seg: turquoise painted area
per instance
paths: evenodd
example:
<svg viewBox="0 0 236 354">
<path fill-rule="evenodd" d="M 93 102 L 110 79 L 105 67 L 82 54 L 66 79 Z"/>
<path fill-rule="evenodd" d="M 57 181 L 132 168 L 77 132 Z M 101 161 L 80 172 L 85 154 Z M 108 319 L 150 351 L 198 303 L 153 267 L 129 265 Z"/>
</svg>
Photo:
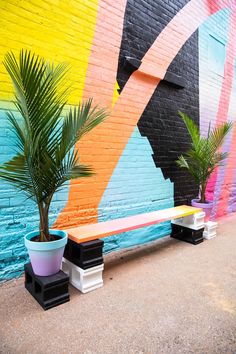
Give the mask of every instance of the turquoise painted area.
<svg viewBox="0 0 236 354">
<path fill-rule="evenodd" d="M 153 211 L 168 208 L 174 206 L 173 193 L 173 184 L 169 179 L 165 180 L 160 168 L 156 168 L 152 156 L 153 152 L 151 147 L 147 138 L 141 136 L 137 127 L 136 127 L 115 169 L 104 194 L 99 206 L 99 221 L 105 221 L 114 219 Z M 131 231 L 103 239 L 105 240 L 104 249 L 106 253 L 116 250 L 146 243 L 170 234 L 170 221 L 153 226 Z"/>
<path fill-rule="evenodd" d="M 27 200 L 24 194 L 15 190 L 11 185 L 0 180 L 0 281 L 16 277 L 22 273 L 24 263 L 29 259 L 24 244 L 24 238 L 25 234 L 34 230 L 38 229 L 39 221 L 37 208 L 35 204 L 32 200 Z M 4 110 L 0 110 L 0 164 L 14 156 L 14 136 L 8 124 Z M 52 225 L 61 211 L 65 207 L 68 197 L 68 184 L 61 191 L 56 194 L 52 202 L 50 217 L 50 225 Z M 16 116 L 20 117 L 16 112 Z"/>
</svg>

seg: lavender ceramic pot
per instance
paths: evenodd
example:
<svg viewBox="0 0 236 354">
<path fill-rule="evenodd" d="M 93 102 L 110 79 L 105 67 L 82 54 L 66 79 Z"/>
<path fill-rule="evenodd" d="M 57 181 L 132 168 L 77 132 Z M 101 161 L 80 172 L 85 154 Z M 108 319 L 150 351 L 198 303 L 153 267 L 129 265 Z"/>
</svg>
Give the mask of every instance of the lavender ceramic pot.
<svg viewBox="0 0 236 354">
<path fill-rule="evenodd" d="M 192 199 L 191 201 L 191 205 L 194 207 L 200 208 L 204 211 L 206 215 L 205 217 L 205 221 L 206 223 L 209 219 L 210 218 L 213 205 L 213 203 L 212 201 L 208 201 L 205 203 L 199 203 L 200 199 Z"/>
<path fill-rule="evenodd" d="M 30 240 L 39 234 L 39 232 L 35 231 L 28 233 L 25 237 L 25 245 L 28 251 L 32 267 L 35 274 L 41 276 L 47 276 L 55 274 L 60 270 L 63 255 L 65 246 L 67 242 L 68 237 L 66 232 L 59 230 L 49 230 L 51 234 L 55 235 L 60 237 L 60 239 L 55 241 L 45 242 L 35 242 Z"/>
</svg>

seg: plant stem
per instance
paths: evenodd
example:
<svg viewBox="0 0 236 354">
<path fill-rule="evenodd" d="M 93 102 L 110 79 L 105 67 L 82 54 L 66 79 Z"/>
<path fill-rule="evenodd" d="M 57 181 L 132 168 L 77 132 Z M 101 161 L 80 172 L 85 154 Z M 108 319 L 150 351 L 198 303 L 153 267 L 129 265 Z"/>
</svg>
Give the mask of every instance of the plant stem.
<svg viewBox="0 0 236 354">
<path fill-rule="evenodd" d="M 200 188 L 200 203 L 205 203 L 206 202 L 205 198 L 206 184 L 202 184 Z"/>
<path fill-rule="evenodd" d="M 47 204 L 42 202 L 38 204 L 38 205 L 40 217 L 40 242 L 44 242 L 49 241 L 49 224 L 48 220 L 49 204 Z"/>
</svg>

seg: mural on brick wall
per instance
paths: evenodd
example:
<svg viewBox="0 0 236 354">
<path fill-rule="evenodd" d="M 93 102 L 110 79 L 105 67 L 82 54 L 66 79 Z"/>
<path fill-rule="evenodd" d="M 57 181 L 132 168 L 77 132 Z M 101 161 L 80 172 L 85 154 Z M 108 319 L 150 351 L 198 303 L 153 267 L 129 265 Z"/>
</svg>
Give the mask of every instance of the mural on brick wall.
<svg viewBox="0 0 236 354">
<path fill-rule="evenodd" d="M 0 54 L 0 61 L 8 50 L 18 51 L 22 47 L 32 49 L 39 54 L 55 62 L 68 61 L 72 67 L 70 75 L 73 91 L 70 100 L 72 104 L 92 96 L 96 103 L 109 107 L 111 113 L 109 119 L 83 139 L 77 147 L 80 152 L 82 162 L 91 164 L 97 172 L 95 176 L 85 181 L 72 182 L 56 195 L 52 203 L 51 224 L 59 228 L 106 220 L 169 207 L 187 202 L 197 194 L 197 187 L 186 173 L 175 166 L 176 157 L 190 144 L 183 124 L 177 113 L 178 109 L 187 112 L 199 123 L 203 134 L 210 119 L 214 124 L 229 119 L 234 120 L 235 72 L 235 44 L 233 40 L 235 29 L 235 15 L 236 6 L 233 0 L 218 0 L 138 1 L 122 0 L 118 2 L 93 0 L 86 4 L 80 0 L 74 1 L 72 6 L 65 0 L 55 7 L 52 1 L 41 1 L 38 7 L 28 1 L 0 2 L 2 16 L 0 29 L 3 39 Z M 0 279 L 12 278 L 21 272 L 26 255 L 23 243 L 23 234 L 37 227 L 38 221 L 36 208 L 20 194 L 1 182 L 0 211 Z M 236 163 L 233 143 L 236 139 L 234 130 L 223 147 L 231 152 L 226 168 L 220 168 L 214 175 L 208 185 L 208 196 L 215 199 L 214 215 L 218 216 L 236 210 L 235 169 Z M 112 237 L 105 241 L 105 252 L 150 241 L 169 233 L 169 222 Z M 14 140 L 5 120 L 5 111 L 11 107 L 12 91 L 9 80 L 1 65 L 0 72 L 3 82 L 0 99 L 1 105 L 0 135 L 1 163 L 13 155 Z"/>
<path fill-rule="evenodd" d="M 90 52 L 94 35 L 98 5 L 98 0 L 90 1 L 90 7 L 85 6 L 82 1 L 75 2 L 68 7 L 67 1 L 63 1 L 55 7 L 53 1 L 41 1 L 39 7 L 28 1 L 0 1 L 1 16 L 0 23 L 0 30 L 2 46 L 0 52 L 0 70 L 1 80 L 0 103 L 0 163 L 9 160 L 14 154 L 14 138 L 7 124 L 5 111 L 15 107 L 10 103 L 13 99 L 13 90 L 9 79 L 2 63 L 5 53 L 10 50 L 17 54 L 21 48 L 31 49 L 40 55 L 56 62 L 67 61 L 71 66 L 69 77 L 73 89 L 70 99 L 71 104 L 78 102 L 82 97 L 84 84 Z M 17 276 L 22 272 L 23 266 L 27 259 L 26 250 L 24 246 L 23 237 L 26 233 L 38 227 L 39 222 L 36 205 L 30 200 L 26 200 L 23 194 L 15 191 L 13 187 L 0 181 L 0 281 Z M 54 223 L 60 213 L 66 205 L 68 199 L 69 185 L 56 194 L 51 206 L 50 223 Z"/>
</svg>

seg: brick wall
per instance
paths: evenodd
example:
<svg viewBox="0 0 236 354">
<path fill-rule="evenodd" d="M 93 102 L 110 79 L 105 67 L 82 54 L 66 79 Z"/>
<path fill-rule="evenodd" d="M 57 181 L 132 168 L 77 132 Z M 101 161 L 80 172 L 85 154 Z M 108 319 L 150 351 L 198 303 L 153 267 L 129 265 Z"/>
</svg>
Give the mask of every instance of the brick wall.
<svg viewBox="0 0 236 354">
<path fill-rule="evenodd" d="M 204 133 L 210 119 L 213 124 L 235 118 L 235 78 L 234 69 L 235 51 L 233 38 L 235 33 L 234 1 L 180 0 L 123 0 L 116 2 L 109 0 L 92 1 L 64 0 L 57 3 L 51 0 L 37 2 L 33 0 L 21 1 L 11 0 L 0 3 L 1 13 L 0 26 L 1 38 L 0 61 L 9 49 L 17 53 L 22 48 L 28 48 L 55 62 L 67 61 L 72 66 L 69 77 L 73 90 L 69 103 L 74 104 L 82 98 L 93 96 L 96 102 L 109 108 L 111 112 L 109 119 L 78 144 L 82 162 L 92 164 L 97 174 L 88 180 L 75 181 L 56 194 L 52 204 L 50 219 L 51 226 L 62 228 L 69 226 L 112 219 L 186 203 L 197 194 L 197 187 L 185 171 L 178 169 L 175 164 L 176 157 L 189 146 L 189 139 L 184 126 L 177 114 L 178 110 L 184 111 L 193 117 Z M 38 227 L 37 207 L 14 188 L 0 181 L 0 280 L 10 279 L 20 274 L 27 257 L 23 242 L 24 234 Z M 234 130 L 223 148 L 232 151 L 225 167 L 219 170 L 213 177 L 208 189 L 209 196 L 215 200 L 214 216 L 218 216 L 236 210 L 235 147 L 236 134 Z M 6 110 L 12 109 L 13 90 L 3 66 L 1 64 L 2 89 L 0 95 L 0 162 L 4 162 L 14 155 L 14 138 L 6 119 Z M 156 226 L 112 237 L 105 241 L 106 252 L 150 241 L 169 234 L 169 222 Z"/>
<path fill-rule="evenodd" d="M 179 205 L 187 203 L 197 194 L 197 188 L 194 182 L 186 171 L 177 167 L 175 162 L 177 158 L 182 152 L 184 147 L 184 142 L 187 146 L 189 142 L 184 125 L 177 113 L 178 110 L 186 112 L 191 116 L 199 123 L 199 84 L 198 55 L 198 31 L 196 31 L 184 45 L 172 62 L 167 71 L 180 77 L 183 82 L 183 87 L 179 88 L 164 80 L 159 84 L 140 118 L 138 125 L 141 135 L 148 137 L 153 150 L 153 159 L 157 168 L 160 167 L 165 179 L 169 178 L 174 184 L 174 196 L 175 204 Z M 176 1 L 171 7 L 168 1 L 128 1 L 126 10 L 125 21 L 119 60 L 118 79 L 121 88 L 123 88 L 129 77 L 130 72 L 125 64 L 125 56 L 132 57 L 141 60 L 156 38 L 172 18 L 189 1 Z"/>
</svg>

